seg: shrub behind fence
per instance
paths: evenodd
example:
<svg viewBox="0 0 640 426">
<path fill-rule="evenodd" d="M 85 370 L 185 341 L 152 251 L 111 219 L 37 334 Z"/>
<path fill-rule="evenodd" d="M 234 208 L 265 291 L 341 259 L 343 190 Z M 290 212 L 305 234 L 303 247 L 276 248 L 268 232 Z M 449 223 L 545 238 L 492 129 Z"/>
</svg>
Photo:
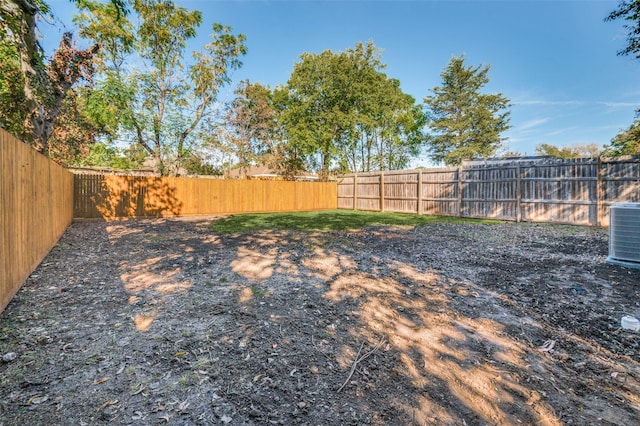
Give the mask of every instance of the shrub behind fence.
<svg viewBox="0 0 640 426">
<path fill-rule="evenodd" d="M 73 175 L 69 172 L 0 128 L 0 313 L 26 279 L 55 244 L 72 220 Z"/>
</svg>

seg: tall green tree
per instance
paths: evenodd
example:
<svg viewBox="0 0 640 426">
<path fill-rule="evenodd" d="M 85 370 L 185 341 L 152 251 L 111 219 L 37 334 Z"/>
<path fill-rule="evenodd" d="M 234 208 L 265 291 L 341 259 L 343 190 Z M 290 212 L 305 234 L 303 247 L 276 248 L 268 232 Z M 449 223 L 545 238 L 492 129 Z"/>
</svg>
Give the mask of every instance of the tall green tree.
<svg viewBox="0 0 640 426">
<path fill-rule="evenodd" d="M 465 66 L 464 57 L 454 56 L 441 74 L 443 84 L 432 89 L 433 95 L 427 96 L 424 100 L 428 110 L 428 125 L 431 131 L 428 141 L 431 158 L 437 162 L 443 162 L 447 165 L 458 165 L 465 159 L 472 159 L 493 156 L 504 142 L 501 134 L 509 128 L 510 114 L 508 110 L 509 100 L 501 94 L 485 94 L 480 91 L 489 81 L 489 66 Z"/>
<path fill-rule="evenodd" d="M 78 18 L 83 36 L 98 41 L 104 40 L 100 56 L 103 63 L 94 93 L 93 113 L 97 116 L 118 118 L 110 125 L 117 127 L 119 138 L 140 146 L 153 158 L 158 171 L 166 175 L 179 173 L 182 165 L 198 149 L 199 133 L 203 128 L 203 123 L 219 112 L 217 100 L 221 88 L 230 82 L 230 74 L 242 65 L 240 58 L 246 53 L 245 35 L 233 35 L 231 28 L 218 23 L 213 23 L 211 41 L 194 53 L 189 61 L 186 57 L 188 41 L 195 38 L 202 19 L 201 12 L 177 6 L 170 0 L 133 0 L 130 17 L 118 14 L 114 5 L 82 0 L 83 12 Z M 117 110 L 116 116 L 110 113 Z"/>
<path fill-rule="evenodd" d="M 281 118 L 288 144 L 297 147 L 304 156 L 308 168 L 317 170 L 323 179 L 333 170 L 340 172 L 389 168 L 404 164 L 415 154 L 422 139 L 421 129 L 424 117 L 420 109 L 415 106 L 415 99 L 401 92 L 398 80 L 389 79 L 382 71 L 384 67 L 379 50 L 370 40 L 368 43 L 357 43 L 355 47 L 342 52 L 323 51 L 319 54 L 304 53 L 296 64 L 286 87 L 286 101 Z"/>
<path fill-rule="evenodd" d="M 640 119 L 636 119 L 632 125 L 627 129 L 621 132 L 613 138 L 610 144 L 604 147 L 603 155 L 610 156 L 640 155 Z"/>
<path fill-rule="evenodd" d="M 356 44 L 355 48 L 346 50 L 349 66 L 348 70 L 350 91 L 345 95 L 349 96 L 350 116 L 354 123 L 345 134 L 340 147 L 341 171 L 361 171 L 384 170 L 404 168 L 419 152 L 419 148 L 423 141 L 424 113 L 413 97 L 402 92 L 399 80 L 390 78 L 383 72 L 385 66 L 382 62 L 380 52 L 372 42 Z"/>
<path fill-rule="evenodd" d="M 283 118 L 289 142 L 295 144 L 307 158 L 309 167 L 318 171 L 322 179 L 327 179 L 338 152 L 337 144 L 348 126 L 345 108 L 346 99 L 343 95 L 347 84 L 346 76 L 342 74 L 340 64 L 343 58 L 328 50 L 319 54 L 303 53 L 300 61 L 296 64 L 287 84 L 287 103 Z"/>
</svg>

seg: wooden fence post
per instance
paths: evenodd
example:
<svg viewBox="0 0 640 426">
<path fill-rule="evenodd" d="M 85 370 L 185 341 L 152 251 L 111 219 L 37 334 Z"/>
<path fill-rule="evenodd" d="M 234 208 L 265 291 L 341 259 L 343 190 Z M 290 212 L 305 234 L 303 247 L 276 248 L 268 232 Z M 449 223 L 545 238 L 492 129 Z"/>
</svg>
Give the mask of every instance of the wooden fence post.
<svg viewBox="0 0 640 426">
<path fill-rule="evenodd" d="M 383 212 L 385 211 L 385 205 L 384 207 L 385 200 L 384 193 L 385 189 L 384 184 L 384 172 L 380 170 L 380 185 L 379 189 L 380 193 L 380 211 Z"/>
<path fill-rule="evenodd" d="M 516 223 L 520 223 L 522 219 L 521 202 L 522 196 L 521 173 L 521 168 L 520 163 L 518 160 L 516 163 Z"/>
<path fill-rule="evenodd" d="M 604 208 L 603 204 L 604 200 L 604 170 L 602 161 L 600 156 L 598 156 L 597 163 L 597 175 L 596 198 L 596 226 L 603 226 Z"/>
<path fill-rule="evenodd" d="M 358 189 L 357 182 L 357 173 L 354 173 L 353 176 L 354 181 L 353 184 L 353 190 L 354 194 L 353 199 L 353 210 L 356 210 L 357 208 Z"/>
<path fill-rule="evenodd" d="M 463 181 L 462 177 L 463 173 L 463 167 L 462 165 L 458 167 L 458 172 L 457 177 L 458 181 L 457 184 L 457 188 L 458 194 L 457 192 L 458 212 L 458 217 L 462 217 L 463 207 L 463 198 L 462 194 L 463 190 Z"/>
<path fill-rule="evenodd" d="M 422 194 L 423 178 L 422 169 L 418 169 L 418 178 L 417 199 L 417 214 L 419 215 L 423 215 Z"/>
</svg>

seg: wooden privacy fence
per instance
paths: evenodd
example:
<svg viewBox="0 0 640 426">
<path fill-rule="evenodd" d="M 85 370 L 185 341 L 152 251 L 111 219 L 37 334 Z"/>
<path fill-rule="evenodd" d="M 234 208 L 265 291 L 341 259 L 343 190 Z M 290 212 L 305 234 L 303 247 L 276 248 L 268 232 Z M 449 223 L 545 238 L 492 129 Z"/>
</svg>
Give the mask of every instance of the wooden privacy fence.
<svg viewBox="0 0 640 426">
<path fill-rule="evenodd" d="M 454 216 L 476 218 L 488 218 L 517 221 L 546 222 L 607 226 L 609 222 L 609 206 L 617 202 L 640 202 L 640 158 L 620 157 L 618 158 L 572 159 L 568 160 L 545 158 L 465 162 L 459 167 L 364 173 L 347 175 L 338 184 L 338 208 Z"/>
<path fill-rule="evenodd" d="M 120 218 L 145 217 L 187 216 L 249 212 L 270 212 L 303 211 L 333 209 L 337 208 L 337 184 L 333 182 L 307 182 L 244 180 L 229 180 L 186 178 L 168 178 L 137 176 L 122 176 L 87 174 L 77 174 L 74 179 L 74 218 L 99 218 L 108 220 Z"/>
<path fill-rule="evenodd" d="M 55 244 L 72 220 L 73 175 L 27 145 L 0 128 L 0 313 L 26 279 Z"/>
</svg>

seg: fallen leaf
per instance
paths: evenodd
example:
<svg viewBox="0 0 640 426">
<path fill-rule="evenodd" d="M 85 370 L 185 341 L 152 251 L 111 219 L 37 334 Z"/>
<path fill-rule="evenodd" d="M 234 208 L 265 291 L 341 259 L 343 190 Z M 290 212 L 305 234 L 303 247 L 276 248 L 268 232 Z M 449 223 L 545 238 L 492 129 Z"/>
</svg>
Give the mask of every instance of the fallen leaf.
<svg viewBox="0 0 640 426">
<path fill-rule="evenodd" d="M 36 395 L 32 397 L 31 397 L 28 402 L 28 405 L 35 404 L 35 405 L 43 403 L 47 401 L 48 399 L 48 395 L 40 396 L 42 395 Z"/>
<path fill-rule="evenodd" d="M 107 407 L 113 405 L 117 404 L 120 401 L 116 399 L 117 400 L 110 400 L 102 404 L 97 410 L 97 412 L 101 411 Z"/>
<path fill-rule="evenodd" d="M 178 405 L 177 410 L 177 411 L 182 412 L 186 410 L 190 404 L 187 400 L 184 401 Z"/>
<path fill-rule="evenodd" d="M 543 352 L 553 352 L 555 344 L 556 343 L 555 340 L 546 340 L 543 345 L 538 348 L 538 351 Z"/>
<path fill-rule="evenodd" d="M 139 384 L 138 389 L 132 393 L 131 392 L 131 396 L 134 396 L 140 394 L 144 389 L 145 391 L 146 387 L 144 384 Z"/>
<path fill-rule="evenodd" d="M 101 377 L 103 378 L 96 379 L 94 382 L 95 385 L 98 385 L 103 383 L 111 379 L 109 378 L 111 377 Z"/>
</svg>

